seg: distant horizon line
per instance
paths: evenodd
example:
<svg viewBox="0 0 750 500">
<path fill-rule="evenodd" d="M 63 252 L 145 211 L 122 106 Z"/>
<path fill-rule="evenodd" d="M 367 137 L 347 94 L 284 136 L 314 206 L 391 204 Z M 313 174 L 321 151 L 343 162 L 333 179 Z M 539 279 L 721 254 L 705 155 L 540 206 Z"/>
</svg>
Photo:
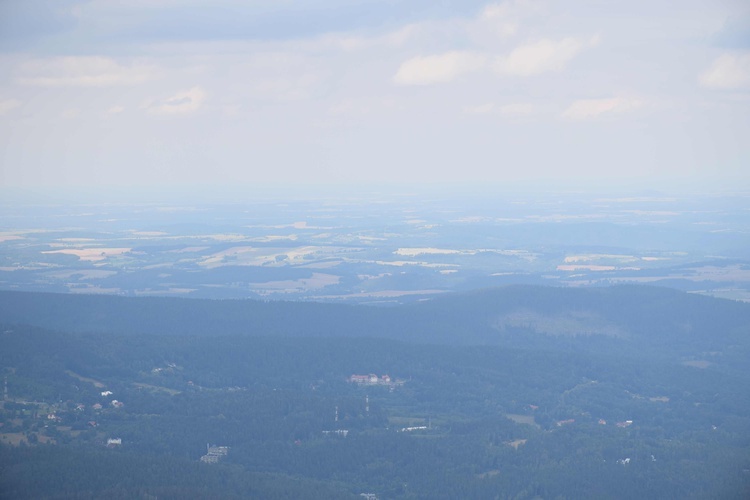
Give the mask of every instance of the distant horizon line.
<svg viewBox="0 0 750 500">
<path fill-rule="evenodd" d="M 107 185 L 15 186 L 0 185 L 0 197 L 7 203 L 128 202 L 160 202 L 241 203 L 251 196 L 259 200 L 285 200 L 346 199 L 352 197 L 373 197 L 384 196 L 402 198 L 417 196 L 446 196 L 450 197 L 507 195 L 526 196 L 612 196 L 651 199 L 661 197 L 696 195 L 701 197 L 750 195 L 750 179 L 647 179 L 632 178 L 603 181 L 594 179 L 585 182 L 575 179 L 484 181 L 468 180 L 464 181 L 398 182 L 389 181 L 373 182 L 361 181 L 315 182 L 266 181 L 250 183 L 196 183 Z"/>
</svg>

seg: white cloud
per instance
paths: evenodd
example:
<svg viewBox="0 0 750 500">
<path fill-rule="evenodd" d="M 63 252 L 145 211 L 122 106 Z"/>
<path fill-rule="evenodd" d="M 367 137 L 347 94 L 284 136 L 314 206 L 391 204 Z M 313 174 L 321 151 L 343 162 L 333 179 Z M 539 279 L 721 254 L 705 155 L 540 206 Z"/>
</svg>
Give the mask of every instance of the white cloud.
<svg viewBox="0 0 750 500">
<path fill-rule="evenodd" d="M 515 35 L 518 30 L 518 22 L 509 14 L 509 4 L 492 4 L 485 7 L 479 17 L 479 21 L 491 24 L 495 28 L 495 32 L 505 37 L 509 37 Z"/>
<path fill-rule="evenodd" d="M 349 99 L 347 99 L 328 108 L 328 113 L 332 115 L 362 115 L 370 113 L 372 111 L 372 107 L 367 103 L 359 102 Z"/>
<path fill-rule="evenodd" d="M 259 98 L 266 100 L 272 99 L 278 101 L 294 101 L 308 99 L 313 93 L 324 77 L 313 72 L 304 72 L 300 74 L 294 74 L 290 72 L 286 74 L 275 75 L 269 74 L 258 78 L 247 87 L 255 95 Z"/>
<path fill-rule="evenodd" d="M 634 110 L 641 106 L 642 102 L 636 99 L 617 97 L 612 98 L 592 99 L 586 99 L 574 101 L 562 114 L 564 118 L 572 120 L 580 120 L 595 119 L 601 115 L 626 112 Z"/>
<path fill-rule="evenodd" d="M 521 116 L 528 115 L 533 113 L 537 110 L 534 105 L 529 103 L 520 103 L 511 103 L 500 107 L 499 110 L 501 114 L 508 116 Z"/>
<path fill-rule="evenodd" d="M 14 99 L 7 99 L 5 100 L 0 100 L 0 115 L 4 115 L 13 109 L 18 107 L 22 104 L 20 100 Z"/>
<path fill-rule="evenodd" d="M 718 57 L 708 69 L 700 76 L 699 81 L 701 85 L 709 88 L 722 89 L 733 89 L 745 87 L 750 87 L 750 53 L 743 54 L 725 54 Z"/>
<path fill-rule="evenodd" d="M 464 113 L 471 114 L 499 114 L 508 117 L 517 117 L 529 115 L 535 112 L 536 108 L 533 104 L 521 102 L 505 104 L 506 105 L 498 106 L 492 102 L 487 102 L 487 103 L 471 106 L 465 106 L 463 109 Z"/>
<path fill-rule="evenodd" d="M 206 95 L 205 91 L 201 88 L 196 86 L 188 90 L 179 92 L 165 99 L 153 102 L 147 106 L 149 112 L 155 114 L 184 114 L 196 111 L 202 104 L 205 99 Z"/>
<path fill-rule="evenodd" d="M 495 68 L 498 73 L 516 76 L 530 76 L 550 72 L 560 71 L 579 53 L 584 49 L 598 43 L 598 38 L 594 37 L 587 41 L 579 38 L 568 37 L 560 40 L 543 39 L 533 43 L 517 47 L 507 56 L 497 58 Z"/>
<path fill-rule="evenodd" d="M 312 39 L 303 41 L 305 48 L 317 50 L 332 48 L 348 52 L 380 47 L 389 48 L 397 48 L 404 45 L 420 31 L 420 26 L 416 24 L 408 24 L 396 30 L 379 35 L 369 36 L 365 36 L 360 34 L 336 33 L 331 33 Z M 300 41 L 295 41 L 291 43 L 295 45 L 300 45 Z"/>
<path fill-rule="evenodd" d="M 121 65 L 111 58 L 94 56 L 69 56 L 43 59 L 36 59 L 27 61 L 18 68 L 17 80 L 20 84 L 51 87 L 66 86 L 97 87 L 140 84 L 152 78 L 154 71 L 152 67 L 143 65 L 133 65 L 129 66 Z"/>
<path fill-rule="evenodd" d="M 124 106 L 116 105 L 111 107 L 107 110 L 107 114 L 117 114 L 121 113 L 125 110 Z"/>
<path fill-rule="evenodd" d="M 471 114 L 487 114 L 492 112 L 495 108 L 495 104 L 491 102 L 470 106 L 464 106 L 463 109 L 464 113 Z"/>
<path fill-rule="evenodd" d="M 519 0 L 493 4 L 486 5 L 476 19 L 477 23 L 486 27 L 490 27 L 494 33 L 503 37 L 510 37 L 518 34 L 525 22 L 531 17 L 538 15 L 543 8 L 537 1 Z"/>
<path fill-rule="evenodd" d="M 464 74 L 472 72 L 482 68 L 486 61 L 486 56 L 468 51 L 451 51 L 443 54 L 412 58 L 402 63 L 392 81 L 400 85 L 425 85 L 448 82 Z"/>
<path fill-rule="evenodd" d="M 500 3 L 498 4 L 489 4 L 484 7 L 481 12 L 479 16 L 480 19 L 486 19 L 488 20 L 506 17 L 509 9 L 509 3 Z"/>
<path fill-rule="evenodd" d="M 61 113 L 61 117 L 67 119 L 74 119 L 80 116 L 81 112 L 80 109 L 76 108 L 70 108 L 65 110 Z"/>
</svg>

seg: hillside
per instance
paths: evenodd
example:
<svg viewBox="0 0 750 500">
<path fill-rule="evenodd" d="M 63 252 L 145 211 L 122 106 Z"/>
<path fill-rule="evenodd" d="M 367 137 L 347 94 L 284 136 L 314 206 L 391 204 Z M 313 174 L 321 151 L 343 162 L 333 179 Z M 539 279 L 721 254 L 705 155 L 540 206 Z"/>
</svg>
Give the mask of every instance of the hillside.
<svg viewBox="0 0 750 500">
<path fill-rule="evenodd" d="M 649 287 L 620 287 L 582 290 L 532 287 L 509 287 L 441 297 L 432 301 L 387 308 L 306 303 L 80 296 L 3 292 L 1 305 L 0 361 L 7 389 L 0 412 L 0 490 L 15 498 L 216 498 L 357 498 L 363 492 L 385 498 L 745 498 L 750 490 L 750 373 L 748 305 Z M 207 443 L 229 448 L 215 463 L 202 463 Z"/>
<path fill-rule="evenodd" d="M 750 304 L 691 294 L 663 288 L 639 286 L 575 289 L 517 285 L 442 296 L 429 301 L 384 308 L 323 303 L 165 298 L 161 297 L 139 298 L 98 295 L 57 294 L 1 291 L 0 296 L 0 320 L 7 324 L 22 324 L 66 331 L 122 334 L 214 336 L 233 335 L 304 337 L 359 337 L 392 338 L 414 342 L 453 345 L 501 345 L 523 347 L 547 347 L 555 349 L 630 349 L 675 359 L 702 359 L 710 352 L 723 351 L 723 364 L 734 365 L 750 352 Z"/>
</svg>

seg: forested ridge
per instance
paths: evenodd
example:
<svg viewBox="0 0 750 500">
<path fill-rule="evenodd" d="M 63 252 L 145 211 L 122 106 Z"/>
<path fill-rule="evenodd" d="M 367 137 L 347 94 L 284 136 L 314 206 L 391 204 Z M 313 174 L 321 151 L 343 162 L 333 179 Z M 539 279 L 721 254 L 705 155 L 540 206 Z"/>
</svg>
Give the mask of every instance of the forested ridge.
<svg viewBox="0 0 750 500">
<path fill-rule="evenodd" d="M 162 297 L 133 297 L 0 291 L 0 318 L 7 323 L 27 324 L 65 331 L 126 333 L 168 335 L 221 335 L 232 334 L 255 335 L 371 337 L 385 337 L 420 342 L 456 344 L 491 344 L 504 341 L 496 334 L 504 315 L 520 311 L 529 311 L 560 320 L 559 314 L 578 314 L 581 320 L 577 333 L 586 333 L 593 326 L 604 332 L 606 323 L 620 327 L 624 337 L 637 337 L 643 340 L 666 341 L 685 340 L 709 342 L 713 337 L 723 341 L 739 331 L 740 336 L 750 321 L 750 306 L 744 303 L 685 293 L 665 288 L 625 285 L 611 287 L 574 289 L 523 285 L 441 295 L 427 301 L 385 308 L 326 303 L 243 300 L 186 299 Z M 513 326 L 535 328 L 533 321 L 525 326 L 522 322 Z"/>
<path fill-rule="evenodd" d="M 0 415 L 0 490 L 7 498 L 356 498 L 362 492 L 385 498 L 745 498 L 750 492 L 750 305 L 646 287 L 620 287 L 580 290 L 527 287 L 510 287 L 441 297 L 428 302 L 388 308 L 318 304 L 0 293 L 0 363 L 7 388 Z M 201 463 L 208 444 L 230 447 L 216 463 Z M 378 383 L 352 383 L 352 374 L 376 375 Z"/>
</svg>

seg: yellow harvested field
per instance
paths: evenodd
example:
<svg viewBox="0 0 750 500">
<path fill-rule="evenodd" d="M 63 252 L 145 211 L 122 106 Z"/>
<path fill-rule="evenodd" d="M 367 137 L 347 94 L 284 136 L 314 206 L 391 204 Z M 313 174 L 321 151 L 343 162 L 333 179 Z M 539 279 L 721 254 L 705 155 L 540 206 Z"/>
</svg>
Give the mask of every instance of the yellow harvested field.
<svg viewBox="0 0 750 500">
<path fill-rule="evenodd" d="M 121 255 L 131 251 L 133 248 L 100 248 L 65 249 L 40 252 L 43 254 L 64 254 L 77 256 L 81 261 L 92 261 L 90 262 L 100 261 L 110 257 Z"/>
</svg>

